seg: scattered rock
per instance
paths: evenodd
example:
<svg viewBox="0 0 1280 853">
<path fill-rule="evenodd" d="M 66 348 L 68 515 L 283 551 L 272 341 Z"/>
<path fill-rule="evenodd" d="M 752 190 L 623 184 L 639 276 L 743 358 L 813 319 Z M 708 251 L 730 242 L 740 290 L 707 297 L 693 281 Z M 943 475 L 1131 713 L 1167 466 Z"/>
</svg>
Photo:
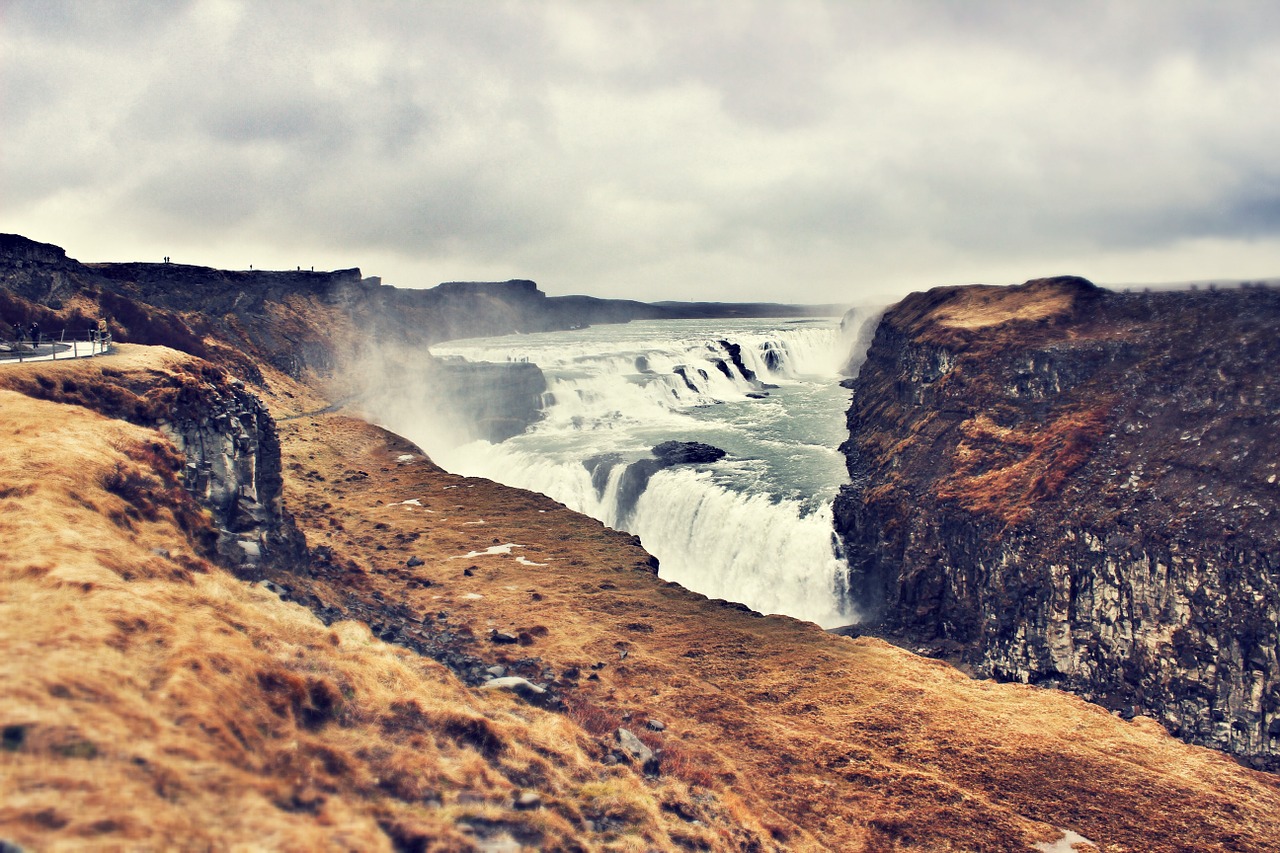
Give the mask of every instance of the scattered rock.
<svg viewBox="0 0 1280 853">
<path fill-rule="evenodd" d="M 495 665 L 486 668 L 486 672 L 494 678 L 503 678 L 506 674 L 506 667 L 501 665 Z"/>
<path fill-rule="evenodd" d="M 503 689 L 511 691 L 532 704 L 541 705 L 546 705 L 551 702 L 552 696 L 546 689 L 519 676 L 507 676 L 489 679 L 481 687 L 485 689 Z"/>
<path fill-rule="evenodd" d="M 628 729 L 619 727 L 615 732 L 615 736 L 624 754 L 636 763 L 642 766 L 647 765 L 654 760 L 654 752 L 647 746 L 632 732 Z"/>
<path fill-rule="evenodd" d="M 491 629 L 490 636 L 491 641 L 498 644 L 513 644 L 517 643 L 519 638 L 515 635 L 495 629 Z"/>
<path fill-rule="evenodd" d="M 531 791 L 523 791 L 520 795 L 515 798 L 513 805 L 516 810 L 536 810 L 542 806 L 542 798 L 537 792 Z"/>
<path fill-rule="evenodd" d="M 647 722 L 647 726 L 651 731 L 660 732 L 664 731 L 666 727 L 665 724 L 658 720 L 654 719 L 649 719 Z"/>
<path fill-rule="evenodd" d="M 424 561 L 415 555 L 410 557 L 406 562 L 406 566 L 410 568 L 418 567 L 424 565 Z"/>
<path fill-rule="evenodd" d="M 266 590 L 282 598 L 286 597 L 288 593 L 287 589 L 272 581 L 263 579 L 257 582 L 254 585 Z"/>
</svg>

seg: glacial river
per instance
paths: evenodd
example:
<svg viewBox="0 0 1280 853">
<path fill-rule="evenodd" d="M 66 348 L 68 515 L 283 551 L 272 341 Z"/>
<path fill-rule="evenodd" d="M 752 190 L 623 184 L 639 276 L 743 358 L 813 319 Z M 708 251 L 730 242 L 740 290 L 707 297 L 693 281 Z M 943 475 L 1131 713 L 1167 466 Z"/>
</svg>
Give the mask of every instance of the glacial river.
<svg viewBox="0 0 1280 853">
<path fill-rule="evenodd" d="M 844 439 L 849 392 L 839 386 L 839 370 L 854 346 L 835 319 L 645 321 L 568 331 L 458 341 L 432 347 L 433 355 L 491 362 L 526 361 L 537 363 L 548 380 L 543 419 L 522 434 L 497 444 L 480 441 L 450 447 L 408 430 L 445 469 L 540 492 L 613 527 L 639 535 L 647 549 L 661 560 L 660 576 L 712 597 L 738 601 L 764 613 L 782 613 L 831 627 L 856 621 L 843 589 L 844 564 L 832 531 L 831 502 L 847 475 L 838 446 Z M 637 499 L 628 499 L 620 487 L 627 466 L 667 440 L 706 443 L 728 452 L 719 462 L 673 466 L 655 473 Z"/>
</svg>

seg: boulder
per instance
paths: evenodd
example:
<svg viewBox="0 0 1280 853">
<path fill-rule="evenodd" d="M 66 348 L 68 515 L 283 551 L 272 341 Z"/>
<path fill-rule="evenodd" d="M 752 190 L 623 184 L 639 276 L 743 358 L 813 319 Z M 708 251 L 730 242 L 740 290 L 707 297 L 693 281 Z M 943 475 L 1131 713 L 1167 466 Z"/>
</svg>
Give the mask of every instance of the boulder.
<svg viewBox="0 0 1280 853">
<path fill-rule="evenodd" d="M 655 756 L 652 750 L 646 745 L 630 730 L 619 727 L 614 734 L 623 753 L 635 763 L 644 766 L 654 761 Z"/>
</svg>

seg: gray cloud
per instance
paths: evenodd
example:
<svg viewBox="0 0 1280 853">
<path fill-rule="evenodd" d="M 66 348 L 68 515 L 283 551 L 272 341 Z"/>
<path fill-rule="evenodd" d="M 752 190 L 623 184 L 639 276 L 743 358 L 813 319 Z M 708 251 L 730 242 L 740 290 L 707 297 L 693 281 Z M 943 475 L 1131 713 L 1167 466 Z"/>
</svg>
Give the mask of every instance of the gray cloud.
<svg viewBox="0 0 1280 853">
<path fill-rule="evenodd" d="M 1254 277 L 1280 274 L 1280 115 L 1271 107 L 1280 70 L 1280 6 L 1247 2 L 1189 3 L 801 2 L 259 3 L 207 0 L 170 4 L 0 0 L 0 98 L 7 125 L 0 155 L 0 228 L 59 243 L 86 260 L 172 255 L 192 262 L 231 266 L 356 265 L 401 286 L 427 286 L 446 279 L 527 275 L 552 292 L 664 298 L 845 300 L 958 280 L 1003 281 L 1068 270 L 1106 280 Z"/>
</svg>

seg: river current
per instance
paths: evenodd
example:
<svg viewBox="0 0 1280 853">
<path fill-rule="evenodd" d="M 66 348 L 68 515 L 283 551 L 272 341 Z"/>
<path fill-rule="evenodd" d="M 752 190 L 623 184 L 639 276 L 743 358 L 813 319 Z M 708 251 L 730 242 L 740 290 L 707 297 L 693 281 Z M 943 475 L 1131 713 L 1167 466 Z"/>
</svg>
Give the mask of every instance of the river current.
<svg viewBox="0 0 1280 853">
<path fill-rule="evenodd" d="M 445 469 L 543 493 L 614 528 L 634 532 L 660 561 L 660 577 L 709 596 L 741 602 L 763 613 L 782 613 L 831 627 L 856 621 L 843 587 L 845 565 L 832 529 L 831 501 L 848 476 L 838 446 L 844 438 L 849 392 L 839 385 L 839 372 L 856 344 L 835 319 L 641 321 L 566 331 L 457 341 L 431 347 L 433 356 L 492 362 L 525 361 L 536 363 L 547 378 L 542 420 L 522 434 L 493 445 L 485 440 L 456 445 L 409 431 Z M 653 446 L 669 441 L 706 443 L 727 452 L 718 462 L 677 465 L 655 472 L 637 497 L 623 485 L 628 464 L 651 456 Z"/>
</svg>

